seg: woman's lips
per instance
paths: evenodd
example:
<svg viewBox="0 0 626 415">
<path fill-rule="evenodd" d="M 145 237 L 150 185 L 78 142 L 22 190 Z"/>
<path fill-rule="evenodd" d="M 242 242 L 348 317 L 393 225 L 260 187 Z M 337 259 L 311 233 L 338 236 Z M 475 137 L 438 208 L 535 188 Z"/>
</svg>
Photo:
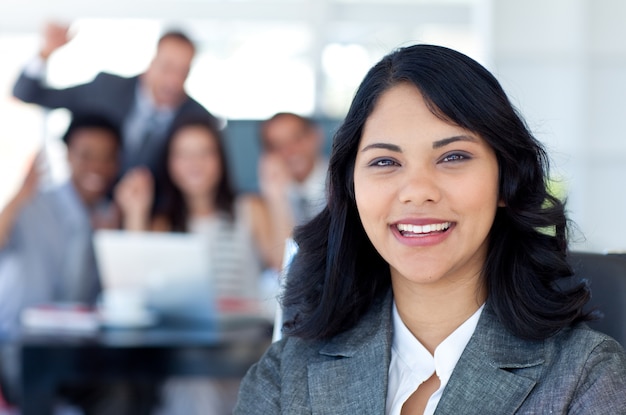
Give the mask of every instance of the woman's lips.
<svg viewBox="0 0 626 415">
<path fill-rule="evenodd" d="M 429 246 L 436 245 L 442 242 L 449 236 L 456 225 L 456 222 L 442 221 L 420 221 L 420 224 L 412 223 L 405 221 L 401 221 L 390 226 L 390 227 L 397 240 L 401 243 L 408 246 Z"/>
</svg>

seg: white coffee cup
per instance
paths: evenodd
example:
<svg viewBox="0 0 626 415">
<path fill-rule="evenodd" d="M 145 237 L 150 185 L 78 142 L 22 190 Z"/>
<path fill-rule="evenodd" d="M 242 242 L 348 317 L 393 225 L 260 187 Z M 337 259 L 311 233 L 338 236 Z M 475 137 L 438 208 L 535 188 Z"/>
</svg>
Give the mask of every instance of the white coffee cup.
<svg viewBox="0 0 626 415">
<path fill-rule="evenodd" d="M 100 313 L 103 318 L 104 322 L 117 325 L 136 325 L 145 322 L 152 317 L 146 307 L 145 295 L 140 290 L 126 289 L 116 289 L 114 290 L 106 290 L 102 293 L 100 303 Z"/>
</svg>

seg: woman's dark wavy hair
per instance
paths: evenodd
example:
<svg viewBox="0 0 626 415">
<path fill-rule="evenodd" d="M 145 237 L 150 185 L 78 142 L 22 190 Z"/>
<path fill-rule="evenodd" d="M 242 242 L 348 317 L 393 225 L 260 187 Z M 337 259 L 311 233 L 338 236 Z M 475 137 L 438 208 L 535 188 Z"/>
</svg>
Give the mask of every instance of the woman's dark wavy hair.
<svg viewBox="0 0 626 415">
<path fill-rule="evenodd" d="M 164 216 L 169 222 L 174 232 L 188 232 L 187 222 L 189 218 L 189 211 L 180 189 L 173 182 L 169 170 L 169 160 L 172 144 L 179 132 L 190 127 L 198 127 L 204 129 L 215 138 L 218 152 L 221 163 L 220 176 L 214 201 L 218 210 L 231 219 L 234 217 L 234 207 L 235 193 L 230 180 L 230 170 L 223 143 L 223 135 L 216 122 L 205 117 L 196 117 L 190 116 L 179 120 L 171 129 L 164 153 L 161 159 L 161 166 L 159 170 L 162 177 L 159 183 L 162 199 L 155 208 L 157 214 Z"/>
<path fill-rule="evenodd" d="M 355 202 L 353 179 L 354 164 L 363 127 L 382 93 L 398 83 L 411 83 L 420 90 L 433 114 L 446 121 L 478 134 L 494 149 L 499 167 L 499 196 L 506 206 L 498 208 L 489 237 L 489 249 L 483 272 L 489 302 L 501 322 L 515 335 L 529 339 L 544 339 L 567 325 L 590 318 L 581 310 L 590 297 L 586 285 L 581 284 L 565 289 L 558 288 L 555 281 L 573 274 L 566 260 L 568 224 L 563 203 L 547 191 L 548 158 L 541 144 L 534 138 L 493 75 L 472 59 L 451 49 L 430 45 L 415 45 L 399 49 L 386 56 L 369 71 L 359 87 L 344 121 L 334 137 L 328 173 L 327 207 L 310 222 L 296 229 L 294 237 L 300 248 L 291 265 L 282 302 L 294 319 L 286 322 L 284 329 L 287 334 L 314 339 L 327 338 L 352 327 L 375 301 L 381 298 L 390 288 L 389 266 L 371 244 L 361 224 Z"/>
</svg>

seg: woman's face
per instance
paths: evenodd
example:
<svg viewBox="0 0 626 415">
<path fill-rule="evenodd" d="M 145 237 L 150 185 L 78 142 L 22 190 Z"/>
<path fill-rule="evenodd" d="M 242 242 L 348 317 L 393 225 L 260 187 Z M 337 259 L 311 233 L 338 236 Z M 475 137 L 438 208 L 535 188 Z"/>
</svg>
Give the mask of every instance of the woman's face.
<svg viewBox="0 0 626 415">
<path fill-rule="evenodd" d="M 419 90 L 411 84 L 403 83 L 392 87 L 383 94 L 365 124 L 357 153 L 354 174 L 354 182 L 356 202 L 362 224 L 373 245 L 390 266 L 393 285 L 410 285 L 463 283 L 478 284 L 488 247 L 488 236 L 499 203 L 498 190 L 498 164 L 494 151 L 481 137 L 460 127 L 448 123 L 433 115 L 427 107 Z"/>
<path fill-rule="evenodd" d="M 214 192 L 221 178 L 221 162 L 217 144 L 217 139 L 212 132 L 201 126 L 187 126 L 176 132 L 171 143 L 168 164 L 169 172 L 173 182 L 185 196 L 204 196 Z"/>
</svg>

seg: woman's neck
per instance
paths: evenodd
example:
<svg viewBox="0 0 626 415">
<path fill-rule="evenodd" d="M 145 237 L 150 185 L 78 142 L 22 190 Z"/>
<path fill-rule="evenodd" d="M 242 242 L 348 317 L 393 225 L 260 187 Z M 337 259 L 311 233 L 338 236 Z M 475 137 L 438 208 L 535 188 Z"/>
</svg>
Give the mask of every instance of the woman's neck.
<svg viewBox="0 0 626 415">
<path fill-rule="evenodd" d="M 402 282 L 392 282 L 395 303 L 402 321 L 416 338 L 433 354 L 437 346 L 477 311 L 486 299 L 486 291 L 482 284 L 469 282 L 455 284 L 425 285 L 412 284 L 402 280 Z"/>
<path fill-rule="evenodd" d="M 212 216 L 217 211 L 213 196 L 207 195 L 194 195 L 192 196 L 187 196 L 185 199 L 190 217 L 201 217 Z"/>
</svg>

